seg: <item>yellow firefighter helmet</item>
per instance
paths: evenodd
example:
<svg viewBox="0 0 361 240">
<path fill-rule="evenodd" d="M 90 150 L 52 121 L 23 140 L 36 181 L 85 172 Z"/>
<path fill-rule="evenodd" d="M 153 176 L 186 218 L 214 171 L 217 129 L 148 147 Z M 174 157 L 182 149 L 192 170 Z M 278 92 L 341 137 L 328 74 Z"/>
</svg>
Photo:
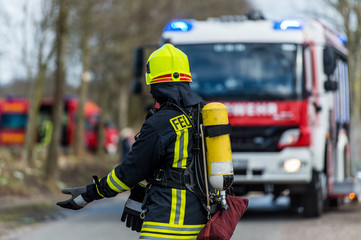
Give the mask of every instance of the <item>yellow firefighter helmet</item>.
<svg viewBox="0 0 361 240">
<path fill-rule="evenodd" d="M 176 48 L 171 44 L 167 43 L 157 50 L 152 53 L 148 59 L 147 63 L 146 80 L 147 85 L 158 83 L 171 82 L 187 82 L 192 83 L 189 63 L 187 55 L 180 50 Z"/>
</svg>

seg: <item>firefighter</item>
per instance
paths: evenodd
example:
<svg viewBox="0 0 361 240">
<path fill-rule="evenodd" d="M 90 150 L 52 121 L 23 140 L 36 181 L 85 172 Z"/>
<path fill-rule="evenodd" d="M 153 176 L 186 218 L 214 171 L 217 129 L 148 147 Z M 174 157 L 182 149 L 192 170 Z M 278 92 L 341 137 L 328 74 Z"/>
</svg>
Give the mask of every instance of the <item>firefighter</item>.
<svg viewBox="0 0 361 240">
<path fill-rule="evenodd" d="M 120 165 L 116 167 L 106 176 L 100 179 L 94 178 L 94 183 L 83 187 L 63 189 L 63 193 L 73 195 L 70 199 L 56 203 L 61 207 L 73 209 L 79 209 L 84 207 L 91 201 L 104 198 L 113 197 L 120 193 L 130 190 L 131 194 L 125 205 L 121 221 L 126 221 L 126 226 L 140 232 L 140 239 L 196 239 L 199 232 L 207 221 L 207 212 L 203 205 L 201 197 L 196 195 L 194 191 L 190 191 L 190 186 L 194 180 L 194 158 L 199 152 L 195 147 L 195 120 L 203 103 L 202 98 L 193 92 L 189 85 L 192 81 L 188 59 L 184 53 L 170 44 L 165 44 L 149 56 L 147 63 L 146 82 L 150 87 L 152 96 L 160 105 L 159 109 L 152 114 L 148 116 L 136 138 L 131 150 Z M 144 179 L 148 182 L 147 186 L 140 184 Z"/>
</svg>

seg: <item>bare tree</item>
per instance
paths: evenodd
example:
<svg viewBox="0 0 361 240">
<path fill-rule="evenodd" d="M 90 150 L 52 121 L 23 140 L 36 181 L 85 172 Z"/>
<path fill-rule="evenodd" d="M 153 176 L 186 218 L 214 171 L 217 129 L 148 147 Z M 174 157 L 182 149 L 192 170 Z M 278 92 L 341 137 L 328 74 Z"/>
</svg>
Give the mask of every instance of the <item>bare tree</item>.
<svg viewBox="0 0 361 240">
<path fill-rule="evenodd" d="M 37 122 L 40 104 L 41 99 L 48 65 L 55 52 L 55 46 L 52 46 L 49 52 L 45 53 L 44 49 L 48 43 L 48 32 L 52 22 L 53 13 L 53 9 L 51 4 L 47 1 L 43 1 L 42 4 L 42 12 L 41 10 L 42 17 L 40 21 L 35 23 L 34 26 L 37 30 L 35 35 L 38 38 L 36 50 L 37 50 L 37 72 L 35 78 L 35 84 L 31 87 L 29 116 L 27 124 L 26 136 L 25 143 L 25 157 L 29 165 L 33 165 L 33 152 L 35 139 L 35 135 L 37 130 Z"/>
<path fill-rule="evenodd" d="M 84 120 L 85 122 L 84 113 L 84 109 L 87 98 L 88 88 L 88 84 L 90 76 L 90 66 L 91 50 L 89 44 L 89 42 L 92 36 L 93 22 L 93 16 L 92 9 L 94 5 L 94 1 L 88 1 L 86 5 L 82 2 L 72 2 L 75 6 L 77 19 L 78 23 L 75 27 L 74 31 L 75 35 L 79 36 L 80 42 L 81 60 L 82 70 L 81 81 L 78 90 L 79 97 L 78 98 L 78 106 L 76 116 L 76 125 L 75 132 L 73 149 L 75 155 L 80 156 L 83 154 L 84 150 Z"/>
<path fill-rule="evenodd" d="M 55 96 L 52 117 L 53 128 L 52 137 L 48 150 L 47 158 L 45 164 L 45 177 L 47 180 L 51 180 L 55 178 L 57 167 L 57 162 L 59 154 L 59 151 L 61 136 L 62 119 L 63 109 L 64 87 L 65 83 L 65 67 L 66 49 L 68 38 L 68 23 L 67 23 L 69 11 L 69 0 L 55 0 L 54 3 L 58 8 L 58 15 L 56 27 L 56 57 L 55 88 Z"/>
</svg>

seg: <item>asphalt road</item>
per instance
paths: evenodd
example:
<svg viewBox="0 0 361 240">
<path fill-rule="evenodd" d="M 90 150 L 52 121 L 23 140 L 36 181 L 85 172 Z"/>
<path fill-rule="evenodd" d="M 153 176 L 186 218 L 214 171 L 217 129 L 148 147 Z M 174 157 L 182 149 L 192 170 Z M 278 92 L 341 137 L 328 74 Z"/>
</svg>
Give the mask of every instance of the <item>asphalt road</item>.
<svg viewBox="0 0 361 240">
<path fill-rule="evenodd" d="M 347 204 L 338 209 L 334 209 L 326 211 L 321 218 L 310 219 L 306 219 L 296 213 L 288 211 L 288 198 L 281 199 L 275 203 L 272 202 L 270 195 L 265 197 L 256 197 L 250 199 L 250 205 L 245 215 L 239 222 L 231 240 L 303 240 L 307 239 L 328 240 L 352 239 L 355 240 L 361 239 L 361 204 Z M 6 237 L 0 238 L 2 240 L 104 240 L 125 239 L 127 240 L 138 239 L 138 233 L 132 231 L 125 227 L 124 223 L 120 221 L 123 206 L 126 196 L 123 196 L 112 199 L 105 199 L 91 204 L 80 211 L 64 211 L 65 216 L 58 220 L 40 224 L 32 225 L 19 229 Z"/>
</svg>

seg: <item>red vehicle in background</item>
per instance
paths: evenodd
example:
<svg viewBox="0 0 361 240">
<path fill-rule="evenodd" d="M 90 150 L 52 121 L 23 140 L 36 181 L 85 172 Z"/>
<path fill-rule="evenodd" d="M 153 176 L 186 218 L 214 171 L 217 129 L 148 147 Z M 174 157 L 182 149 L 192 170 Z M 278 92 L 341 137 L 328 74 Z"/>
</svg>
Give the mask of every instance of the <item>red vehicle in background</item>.
<svg viewBox="0 0 361 240">
<path fill-rule="evenodd" d="M 7 97 L 7 98 L 0 100 L 0 145 L 4 146 L 19 145 L 23 145 L 25 140 L 26 128 L 28 117 L 29 107 L 29 103 L 28 99 L 20 97 Z M 93 102 L 87 101 L 84 108 L 85 123 L 84 140 L 84 145 L 89 149 L 94 150 L 98 145 L 98 134 L 99 118 L 102 110 Z M 61 145 L 64 147 L 70 147 L 74 141 L 76 118 L 76 113 L 78 105 L 78 100 L 75 98 L 64 98 L 64 109 L 62 118 L 61 141 Z M 113 153 L 117 150 L 118 134 L 118 130 L 110 120 L 105 121 L 104 140 L 104 147 L 108 152 Z M 41 137 L 42 133 L 41 132 L 46 123 L 51 123 L 51 116 L 53 103 L 53 99 L 44 99 L 41 103 L 38 121 L 38 141 L 42 141 Z"/>
<path fill-rule="evenodd" d="M 5 99 L 1 99 L 0 102 L 0 145 L 6 145 L 4 146 L 15 145 L 23 145 L 25 138 L 26 127 L 28 116 L 29 105 L 27 99 L 19 97 L 8 97 Z"/>
<path fill-rule="evenodd" d="M 101 112 L 100 107 L 91 101 L 86 101 L 84 108 L 85 123 L 84 140 L 84 145 L 91 150 L 95 150 L 98 145 L 98 134 L 99 120 Z M 64 99 L 64 109 L 62 119 L 62 124 L 61 145 L 64 147 L 68 147 L 72 145 L 74 141 L 76 120 L 76 115 L 78 104 L 78 98 L 68 97 Z M 113 153 L 117 150 L 118 134 L 118 130 L 114 124 L 108 119 L 105 124 L 104 133 L 104 146 L 107 151 Z M 52 112 L 53 100 L 51 99 L 44 99 L 41 104 L 39 118 L 39 126 L 41 126 L 43 122 L 49 120 Z"/>
</svg>

